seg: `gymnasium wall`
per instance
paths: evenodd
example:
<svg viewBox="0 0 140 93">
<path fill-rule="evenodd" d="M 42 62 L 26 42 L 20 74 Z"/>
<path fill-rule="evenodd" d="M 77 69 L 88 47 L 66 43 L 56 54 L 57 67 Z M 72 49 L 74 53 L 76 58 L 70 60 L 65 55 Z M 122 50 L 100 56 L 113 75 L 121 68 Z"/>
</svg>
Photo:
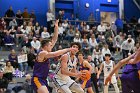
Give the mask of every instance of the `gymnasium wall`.
<svg viewBox="0 0 140 93">
<path fill-rule="evenodd" d="M 9 6 L 12 6 L 15 13 L 15 15 L 18 9 L 20 9 L 23 13 L 23 11 L 25 7 L 28 8 L 28 12 L 31 12 L 33 9 L 35 12 L 35 16 L 36 14 L 37 20 L 38 22 L 45 26 L 46 24 L 46 13 L 48 9 L 49 0 L 0 0 L 0 16 L 4 16 L 5 13 L 8 8 L 9 10 Z"/>
<path fill-rule="evenodd" d="M 136 16 L 138 18 L 140 18 L 140 11 L 133 1 L 134 0 L 124 0 L 124 18 L 129 22 L 131 17 Z"/>
</svg>

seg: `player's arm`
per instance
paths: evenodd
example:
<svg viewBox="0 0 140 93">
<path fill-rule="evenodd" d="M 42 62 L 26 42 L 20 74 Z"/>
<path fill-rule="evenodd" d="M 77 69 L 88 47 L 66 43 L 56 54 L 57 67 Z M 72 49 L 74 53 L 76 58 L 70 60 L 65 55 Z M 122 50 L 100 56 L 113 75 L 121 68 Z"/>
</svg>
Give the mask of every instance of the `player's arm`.
<svg viewBox="0 0 140 93">
<path fill-rule="evenodd" d="M 52 48 L 53 48 L 58 38 L 58 24 L 59 20 L 55 20 L 57 21 L 55 23 L 54 34 L 52 38 Z"/>
<path fill-rule="evenodd" d="M 124 59 L 119 62 L 118 63 L 114 68 L 109 75 L 111 76 L 119 69 L 124 65 L 128 63 L 130 59 L 132 59 L 133 58 L 135 54 L 132 54 L 132 55 Z"/>
<path fill-rule="evenodd" d="M 99 79 L 99 77 L 103 69 L 104 64 L 102 63 L 100 66 L 100 68 L 97 74 L 97 79 Z"/>
<path fill-rule="evenodd" d="M 118 77 L 118 71 L 117 69 L 115 73 L 116 77 Z M 113 62 L 113 69 L 115 66 L 115 62 Z"/>
<path fill-rule="evenodd" d="M 136 63 L 140 62 L 140 47 L 137 51 L 136 56 L 135 54 L 134 61 L 133 60 L 132 64 L 136 64 Z"/>
<path fill-rule="evenodd" d="M 76 73 L 72 73 L 74 72 L 68 71 L 67 65 L 68 67 L 67 63 L 68 61 L 68 57 L 66 53 L 65 55 L 61 57 L 61 73 L 66 75 L 71 76 L 77 77 L 79 75 Z"/>
<path fill-rule="evenodd" d="M 46 53 L 45 59 L 46 58 L 50 58 L 62 55 L 63 54 L 70 51 L 75 51 L 77 49 L 75 48 L 68 48 L 60 50 L 54 52 L 50 52 Z"/>
<path fill-rule="evenodd" d="M 89 63 L 89 62 L 85 60 L 84 62 L 83 62 L 85 67 L 89 68 L 90 74 L 92 71 L 92 67 Z"/>
</svg>

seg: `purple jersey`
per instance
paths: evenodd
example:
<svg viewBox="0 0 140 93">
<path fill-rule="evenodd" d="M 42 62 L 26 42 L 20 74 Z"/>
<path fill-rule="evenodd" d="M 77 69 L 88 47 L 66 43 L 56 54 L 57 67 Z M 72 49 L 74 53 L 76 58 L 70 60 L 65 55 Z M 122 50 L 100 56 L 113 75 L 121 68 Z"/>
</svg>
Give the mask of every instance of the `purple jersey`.
<svg viewBox="0 0 140 93">
<path fill-rule="evenodd" d="M 89 68 L 88 67 L 84 67 L 83 64 L 84 63 L 80 64 L 80 69 L 79 67 L 80 72 L 82 70 L 89 70 Z M 88 80 L 86 84 L 85 88 L 87 88 L 91 87 L 91 80 Z M 84 81 L 79 82 L 82 84 Z"/>
<path fill-rule="evenodd" d="M 40 62 L 36 61 L 34 65 L 33 77 L 46 78 L 47 78 L 49 72 L 49 68 L 50 64 L 49 59 L 45 60 L 44 62 Z"/>
<path fill-rule="evenodd" d="M 140 70 L 140 62 L 136 64 L 128 64 L 124 67 L 123 71 L 124 73 L 128 73 L 136 70 Z"/>
</svg>

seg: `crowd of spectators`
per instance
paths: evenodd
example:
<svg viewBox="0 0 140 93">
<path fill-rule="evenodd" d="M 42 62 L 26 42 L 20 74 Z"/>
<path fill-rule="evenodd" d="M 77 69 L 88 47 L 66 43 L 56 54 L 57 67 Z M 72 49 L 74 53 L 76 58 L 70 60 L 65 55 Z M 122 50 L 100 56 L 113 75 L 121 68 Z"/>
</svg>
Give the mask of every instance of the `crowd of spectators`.
<svg viewBox="0 0 140 93">
<path fill-rule="evenodd" d="M 68 47 L 71 42 L 80 42 L 82 47 L 83 52 L 87 58 L 88 54 L 92 56 L 92 60 L 98 63 L 99 63 L 103 62 L 105 54 L 108 53 L 112 55 L 112 60 L 116 61 L 115 56 L 118 55 L 122 55 L 124 59 L 129 53 L 136 52 L 140 45 L 140 25 L 137 20 L 137 22 L 125 23 L 120 19 L 119 18 L 114 22 L 109 23 L 105 22 L 101 22 L 100 24 L 94 24 L 94 20 L 93 13 L 91 13 L 88 19 L 91 22 L 81 21 L 77 21 L 73 14 L 70 18 L 65 18 L 65 14 L 64 10 L 63 10 L 58 13 L 60 14 L 59 15 L 55 17 L 60 20 L 59 25 L 58 32 L 59 34 L 57 43 L 55 49 L 60 49 L 66 47 Z M 47 19 L 47 27 L 43 26 L 42 26 L 36 21 L 36 17 L 34 11 L 33 11 L 29 15 L 27 8 L 25 8 L 23 14 L 19 9 L 16 14 L 13 11 L 11 6 L 6 12 L 4 17 L 0 18 L 0 47 L 1 51 L 4 50 L 9 51 L 10 49 L 11 53 L 8 56 L 8 63 L 7 61 L 6 66 L 4 69 L 4 73 L 6 73 L 6 75 L 12 75 L 8 73 L 12 73 L 14 68 L 16 71 L 17 67 L 21 72 L 28 73 L 28 69 L 29 65 L 32 69 L 34 64 L 34 63 L 36 55 L 39 51 L 41 47 L 40 42 L 44 39 L 48 39 L 52 37 L 53 33 L 53 22 L 54 16 L 51 12 L 51 10 L 50 10 L 46 13 Z M 18 63 L 18 56 L 22 55 L 27 54 L 28 59 L 26 62 Z M 16 53 L 16 51 L 19 51 L 20 49 L 20 54 Z M 52 60 L 57 61 L 58 58 Z M 11 77 L 7 79 L 11 80 Z M 76 20 L 74 21 L 69 21 L 71 20 Z M 13 17 L 12 19 L 10 18 Z"/>
</svg>

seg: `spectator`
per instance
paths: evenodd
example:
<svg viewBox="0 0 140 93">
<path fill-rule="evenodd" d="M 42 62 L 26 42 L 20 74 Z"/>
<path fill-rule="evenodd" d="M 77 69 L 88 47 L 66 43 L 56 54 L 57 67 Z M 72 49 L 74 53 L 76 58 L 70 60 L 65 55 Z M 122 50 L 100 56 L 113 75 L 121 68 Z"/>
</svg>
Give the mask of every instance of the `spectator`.
<svg viewBox="0 0 140 93">
<path fill-rule="evenodd" d="M 73 40 L 74 42 L 78 42 L 81 43 L 81 39 L 79 35 L 80 34 L 76 34 Z"/>
<path fill-rule="evenodd" d="M 22 14 L 20 10 L 18 10 L 16 14 L 16 15 L 18 26 L 21 26 L 23 23 L 23 19 Z"/>
<path fill-rule="evenodd" d="M 102 22 L 99 26 L 98 24 L 97 30 L 99 33 L 104 35 L 106 30 L 105 26 L 104 26 Z"/>
<path fill-rule="evenodd" d="M 38 22 L 36 22 L 34 27 L 34 31 L 39 30 L 40 30 L 40 26 Z"/>
<path fill-rule="evenodd" d="M 30 31 L 31 32 L 33 30 L 30 30 L 34 27 L 33 26 L 32 22 L 29 22 L 26 28 L 27 32 L 28 35 Z"/>
<path fill-rule="evenodd" d="M 70 20 L 69 24 L 74 26 L 75 24 L 76 26 L 75 22 L 76 18 L 75 18 L 74 14 L 71 14 L 70 18 L 68 19 Z"/>
<path fill-rule="evenodd" d="M 70 27 L 70 28 L 67 33 L 66 35 L 66 39 L 71 42 L 72 42 L 72 41 L 74 38 L 75 33 L 74 32 L 73 27 Z"/>
<path fill-rule="evenodd" d="M 6 11 L 5 16 L 6 17 L 15 17 L 15 14 L 12 8 L 12 6 L 10 6 L 10 8 Z"/>
<path fill-rule="evenodd" d="M 36 16 L 34 10 L 32 10 L 30 15 L 30 19 L 31 18 L 33 23 L 37 22 L 36 21 Z"/>
<path fill-rule="evenodd" d="M 111 53 L 109 49 L 107 44 L 106 43 L 102 49 L 102 57 L 105 57 L 105 54 L 110 54 L 111 56 Z"/>
<path fill-rule="evenodd" d="M 94 51 L 92 50 L 96 47 L 95 46 L 99 45 L 98 44 L 94 35 L 93 33 L 89 39 L 89 44 L 91 48 L 91 51 Z"/>
<path fill-rule="evenodd" d="M 29 49 L 31 50 L 27 53 L 28 61 L 27 60 L 28 66 L 29 66 L 33 69 L 34 64 L 36 57 L 36 56 L 33 49 Z"/>
<path fill-rule="evenodd" d="M 8 59 L 11 63 L 12 65 L 15 69 L 18 68 L 17 57 L 16 53 L 14 49 L 12 49 L 10 54 L 8 55 Z"/>
<path fill-rule="evenodd" d="M 41 33 L 41 37 L 42 39 L 46 39 L 50 38 L 50 35 L 46 27 L 44 27 L 44 31 Z"/>
<path fill-rule="evenodd" d="M 66 28 L 67 29 L 69 25 L 67 21 L 68 20 L 64 20 L 64 23 L 63 21 L 62 26 L 65 30 L 66 32 Z"/>
<path fill-rule="evenodd" d="M 0 93 L 5 93 L 8 85 L 8 80 L 7 79 L 3 77 L 3 73 L 4 72 L 0 71 Z"/>
<path fill-rule="evenodd" d="M 24 8 L 24 12 L 22 14 L 23 18 L 30 18 L 30 16 L 28 12 L 28 9 L 26 8 Z M 29 19 L 26 19 L 27 22 Z"/>
<path fill-rule="evenodd" d="M 25 37 L 24 40 L 21 45 L 22 45 L 22 48 L 26 54 L 27 53 L 30 51 L 31 45 L 30 41 L 29 41 L 28 37 Z"/>
<path fill-rule="evenodd" d="M 81 46 L 82 44 L 82 49 L 85 56 L 86 58 L 88 54 L 89 56 L 90 52 L 90 47 L 88 41 L 87 43 L 87 39 L 83 39 L 82 43 Z"/>
<path fill-rule="evenodd" d="M 1 17 L 0 22 L 0 30 L 2 30 L 6 29 L 6 23 L 3 17 L 2 19 Z"/>
<path fill-rule="evenodd" d="M 41 45 L 39 39 L 38 41 L 36 37 L 33 37 L 33 40 L 31 42 L 31 47 L 34 49 L 35 53 L 38 53 L 40 49 Z"/>
<path fill-rule="evenodd" d="M 5 36 L 4 37 L 4 43 L 6 47 L 6 50 L 11 49 L 13 49 L 14 41 L 15 41 L 13 37 L 12 37 L 8 31 L 7 31 Z"/>
<path fill-rule="evenodd" d="M 112 21 L 111 28 L 112 32 L 116 35 L 117 35 L 117 28 L 114 21 L 113 23 Z"/>
<path fill-rule="evenodd" d="M 124 41 L 123 42 L 121 45 L 121 49 L 123 54 L 123 58 L 126 58 L 128 55 L 128 53 L 131 53 L 134 48 L 134 43 L 133 43 L 131 38 L 128 39 Z"/>
<path fill-rule="evenodd" d="M 47 27 L 50 34 L 51 34 L 50 31 L 51 26 L 52 22 L 53 18 L 54 20 L 54 15 L 52 13 L 50 8 L 46 14 L 47 20 Z"/>
<path fill-rule="evenodd" d="M 23 43 L 23 37 L 24 35 L 22 31 L 21 32 L 21 27 L 18 27 L 16 33 L 16 46 L 18 47 L 21 43 L 22 41 Z"/>
<path fill-rule="evenodd" d="M 4 68 L 4 77 L 7 78 L 7 79 L 10 83 L 12 81 L 14 69 L 13 66 L 12 66 L 10 61 L 8 61 L 7 60 L 6 65 Z"/>
<path fill-rule="evenodd" d="M 23 72 L 23 75 L 24 73 L 27 74 L 28 66 L 28 65 L 27 61 L 23 61 L 25 62 L 17 62 L 19 63 L 20 71 Z M 21 50 L 19 55 L 17 56 L 27 55 L 26 52 L 25 54 L 23 50 Z"/>
<path fill-rule="evenodd" d="M 81 36 L 81 34 L 77 26 L 75 29 L 75 36 L 78 35 L 79 35 L 80 38 Z"/>
<path fill-rule="evenodd" d="M 65 34 L 63 34 L 65 30 L 64 29 L 62 26 L 62 23 L 59 23 L 58 32 L 58 38 L 59 44 L 62 43 L 63 43 L 64 35 Z"/>
<path fill-rule="evenodd" d="M 12 21 L 10 21 L 9 25 L 10 29 L 11 27 L 15 27 L 18 26 L 17 22 L 15 18 L 14 17 Z"/>
<path fill-rule="evenodd" d="M 100 93 L 99 92 L 97 84 L 97 75 L 96 75 L 98 72 L 98 67 L 96 62 L 91 59 L 93 58 L 89 55 L 88 54 L 87 60 L 90 64 L 92 66 L 91 77 L 91 81 L 94 86 L 94 87 L 96 91 L 96 93 Z"/>
<path fill-rule="evenodd" d="M 95 63 L 99 62 L 102 62 L 103 61 L 102 56 L 101 50 L 100 50 L 98 45 L 94 47 L 96 48 L 94 50 L 93 48 L 92 59 L 93 60 L 97 62 Z"/>
</svg>

